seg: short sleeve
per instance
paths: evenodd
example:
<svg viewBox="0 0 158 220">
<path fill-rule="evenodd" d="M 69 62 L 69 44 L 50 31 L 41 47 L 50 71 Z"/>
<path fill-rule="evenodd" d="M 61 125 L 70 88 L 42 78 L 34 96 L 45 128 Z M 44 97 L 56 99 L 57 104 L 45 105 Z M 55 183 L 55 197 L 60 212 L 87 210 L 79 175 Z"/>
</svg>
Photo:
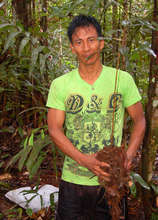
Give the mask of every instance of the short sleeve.
<svg viewBox="0 0 158 220">
<path fill-rule="evenodd" d="M 48 107 L 57 109 L 61 110 L 65 110 L 64 99 L 64 97 L 62 93 L 63 90 L 59 87 L 61 86 L 57 84 L 60 84 L 58 83 L 54 80 L 51 84 L 48 95 L 48 97 L 46 105 Z"/>
<path fill-rule="evenodd" d="M 141 100 L 141 97 L 138 89 L 134 81 L 133 77 L 129 74 L 128 73 L 128 78 L 126 80 L 125 84 L 124 99 L 123 97 L 124 107 L 126 108 L 136 103 Z"/>
</svg>

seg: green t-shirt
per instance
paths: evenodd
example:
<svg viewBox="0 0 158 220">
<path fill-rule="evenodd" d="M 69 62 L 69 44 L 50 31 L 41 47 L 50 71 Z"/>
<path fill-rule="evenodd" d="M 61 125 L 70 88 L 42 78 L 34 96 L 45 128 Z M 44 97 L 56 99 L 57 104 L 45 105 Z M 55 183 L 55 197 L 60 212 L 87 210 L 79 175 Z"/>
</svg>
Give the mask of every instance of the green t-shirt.
<svg viewBox="0 0 158 220">
<path fill-rule="evenodd" d="M 102 72 L 93 85 L 91 85 L 84 81 L 80 76 L 77 69 L 57 78 L 52 82 L 49 93 L 47 103 L 47 107 L 58 109 L 65 111 L 66 117 L 65 116 L 66 135 L 76 148 L 78 148 L 82 153 L 89 154 L 95 153 L 104 147 L 110 145 L 110 140 L 112 124 L 113 106 L 115 81 L 116 69 L 114 68 L 103 66 Z M 132 105 L 141 100 L 141 98 L 137 88 L 131 75 L 126 72 L 118 70 L 117 91 L 115 95 L 117 100 L 117 104 L 115 110 L 115 121 L 114 136 L 115 146 L 120 146 L 121 144 L 124 113 L 125 108 Z M 90 178 L 95 175 L 86 168 L 81 166 L 69 157 L 65 155 L 62 177 L 63 180 L 77 184 L 86 185 L 99 185 L 97 177 Z"/>
</svg>

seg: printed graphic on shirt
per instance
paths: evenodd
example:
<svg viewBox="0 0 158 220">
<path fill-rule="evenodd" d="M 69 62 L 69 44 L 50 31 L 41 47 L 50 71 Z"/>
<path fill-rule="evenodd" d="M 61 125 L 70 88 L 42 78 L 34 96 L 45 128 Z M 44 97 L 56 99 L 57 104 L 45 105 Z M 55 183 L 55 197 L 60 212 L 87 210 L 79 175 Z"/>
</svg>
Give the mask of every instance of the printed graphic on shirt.
<svg viewBox="0 0 158 220">
<path fill-rule="evenodd" d="M 112 94 L 109 98 L 108 106 L 104 106 L 107 110 L 104 110 L 102 105 L 104 100 L 94 93 L 90 98 L 89 102 L 85 101 L 84 97 L 78 94 L 71 94 L 67 99 L 65 103 L 66 109 L 66 123 L 68 128 L 66 133 L 68 137 L 75 147 L 76 146 L 82 153 L 88 154 L 95 153 L 101 149 L 105 146 L 109 146 L 111 143 L 110 137 L 111 135 L 111 130 L 113 114 L 113 108 L 115 108 L 115 125 L 116 123 L 115 130 L 119 129 L 120 123 L 119 124 L 120 118 L 120 112 L 121 114 L 120 107 L 122 102 L 122 98 L 121 94 Z M 82 176 L 89 176 L 90 172 L 86 169 L 80 166 L 75 162 L 71 158 L 67 157 L 65 162 L 65 166 L 67 170 L 71 171 L 71 172 Z M 119 136 L 115 136 L 114 141 L 116 146 L 119 140 Z"/>
<path fill-rule="evenodd" d="M 82 110 L 83 106 L 84 100 L 82 96 L 75 94 L 77 95 L 72 95 L 67 99 L 66 104 L 67 109 L 67 113 L 76 114 Z"/>
<path fill-rule="evenodd" d="M 108 112 L 113 112 L 115 109 L 115 112 L 118 110 L 122 101 L 122 95 L 120 94 L 112 94 L 109 100 L 109 108 Z"/>
</svg>

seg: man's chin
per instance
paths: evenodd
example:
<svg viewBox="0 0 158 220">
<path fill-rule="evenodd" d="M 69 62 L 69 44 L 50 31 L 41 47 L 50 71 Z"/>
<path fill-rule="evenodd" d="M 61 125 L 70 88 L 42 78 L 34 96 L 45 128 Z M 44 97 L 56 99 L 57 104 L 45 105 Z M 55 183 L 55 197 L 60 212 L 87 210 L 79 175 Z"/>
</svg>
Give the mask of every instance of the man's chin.
<svg viewBox="0 0 158 220">
<path fill-rule="evenodd" d="M 78 60 L 80 64 L 81 63 L 82 63 L 86 65 L 91 65 L 95 63 L 96 61 L 97 60 L 93 58 L 95 57 L 88 59 L 87 60 L 84 56 L 84 58 L 82 58 Z"/>
</svg>

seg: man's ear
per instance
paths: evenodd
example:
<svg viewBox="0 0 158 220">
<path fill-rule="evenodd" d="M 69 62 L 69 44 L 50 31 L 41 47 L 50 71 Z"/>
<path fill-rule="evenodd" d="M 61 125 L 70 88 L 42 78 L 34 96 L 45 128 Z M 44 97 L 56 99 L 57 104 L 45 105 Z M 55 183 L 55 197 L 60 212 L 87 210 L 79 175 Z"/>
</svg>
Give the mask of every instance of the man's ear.
<svg viewBox="0 0 158 220">
<path fill-rule="evenodd" d="M 100 49 L 101 51 L 104 47 L 104 40 L 100 40 Z"/>
</svg>

